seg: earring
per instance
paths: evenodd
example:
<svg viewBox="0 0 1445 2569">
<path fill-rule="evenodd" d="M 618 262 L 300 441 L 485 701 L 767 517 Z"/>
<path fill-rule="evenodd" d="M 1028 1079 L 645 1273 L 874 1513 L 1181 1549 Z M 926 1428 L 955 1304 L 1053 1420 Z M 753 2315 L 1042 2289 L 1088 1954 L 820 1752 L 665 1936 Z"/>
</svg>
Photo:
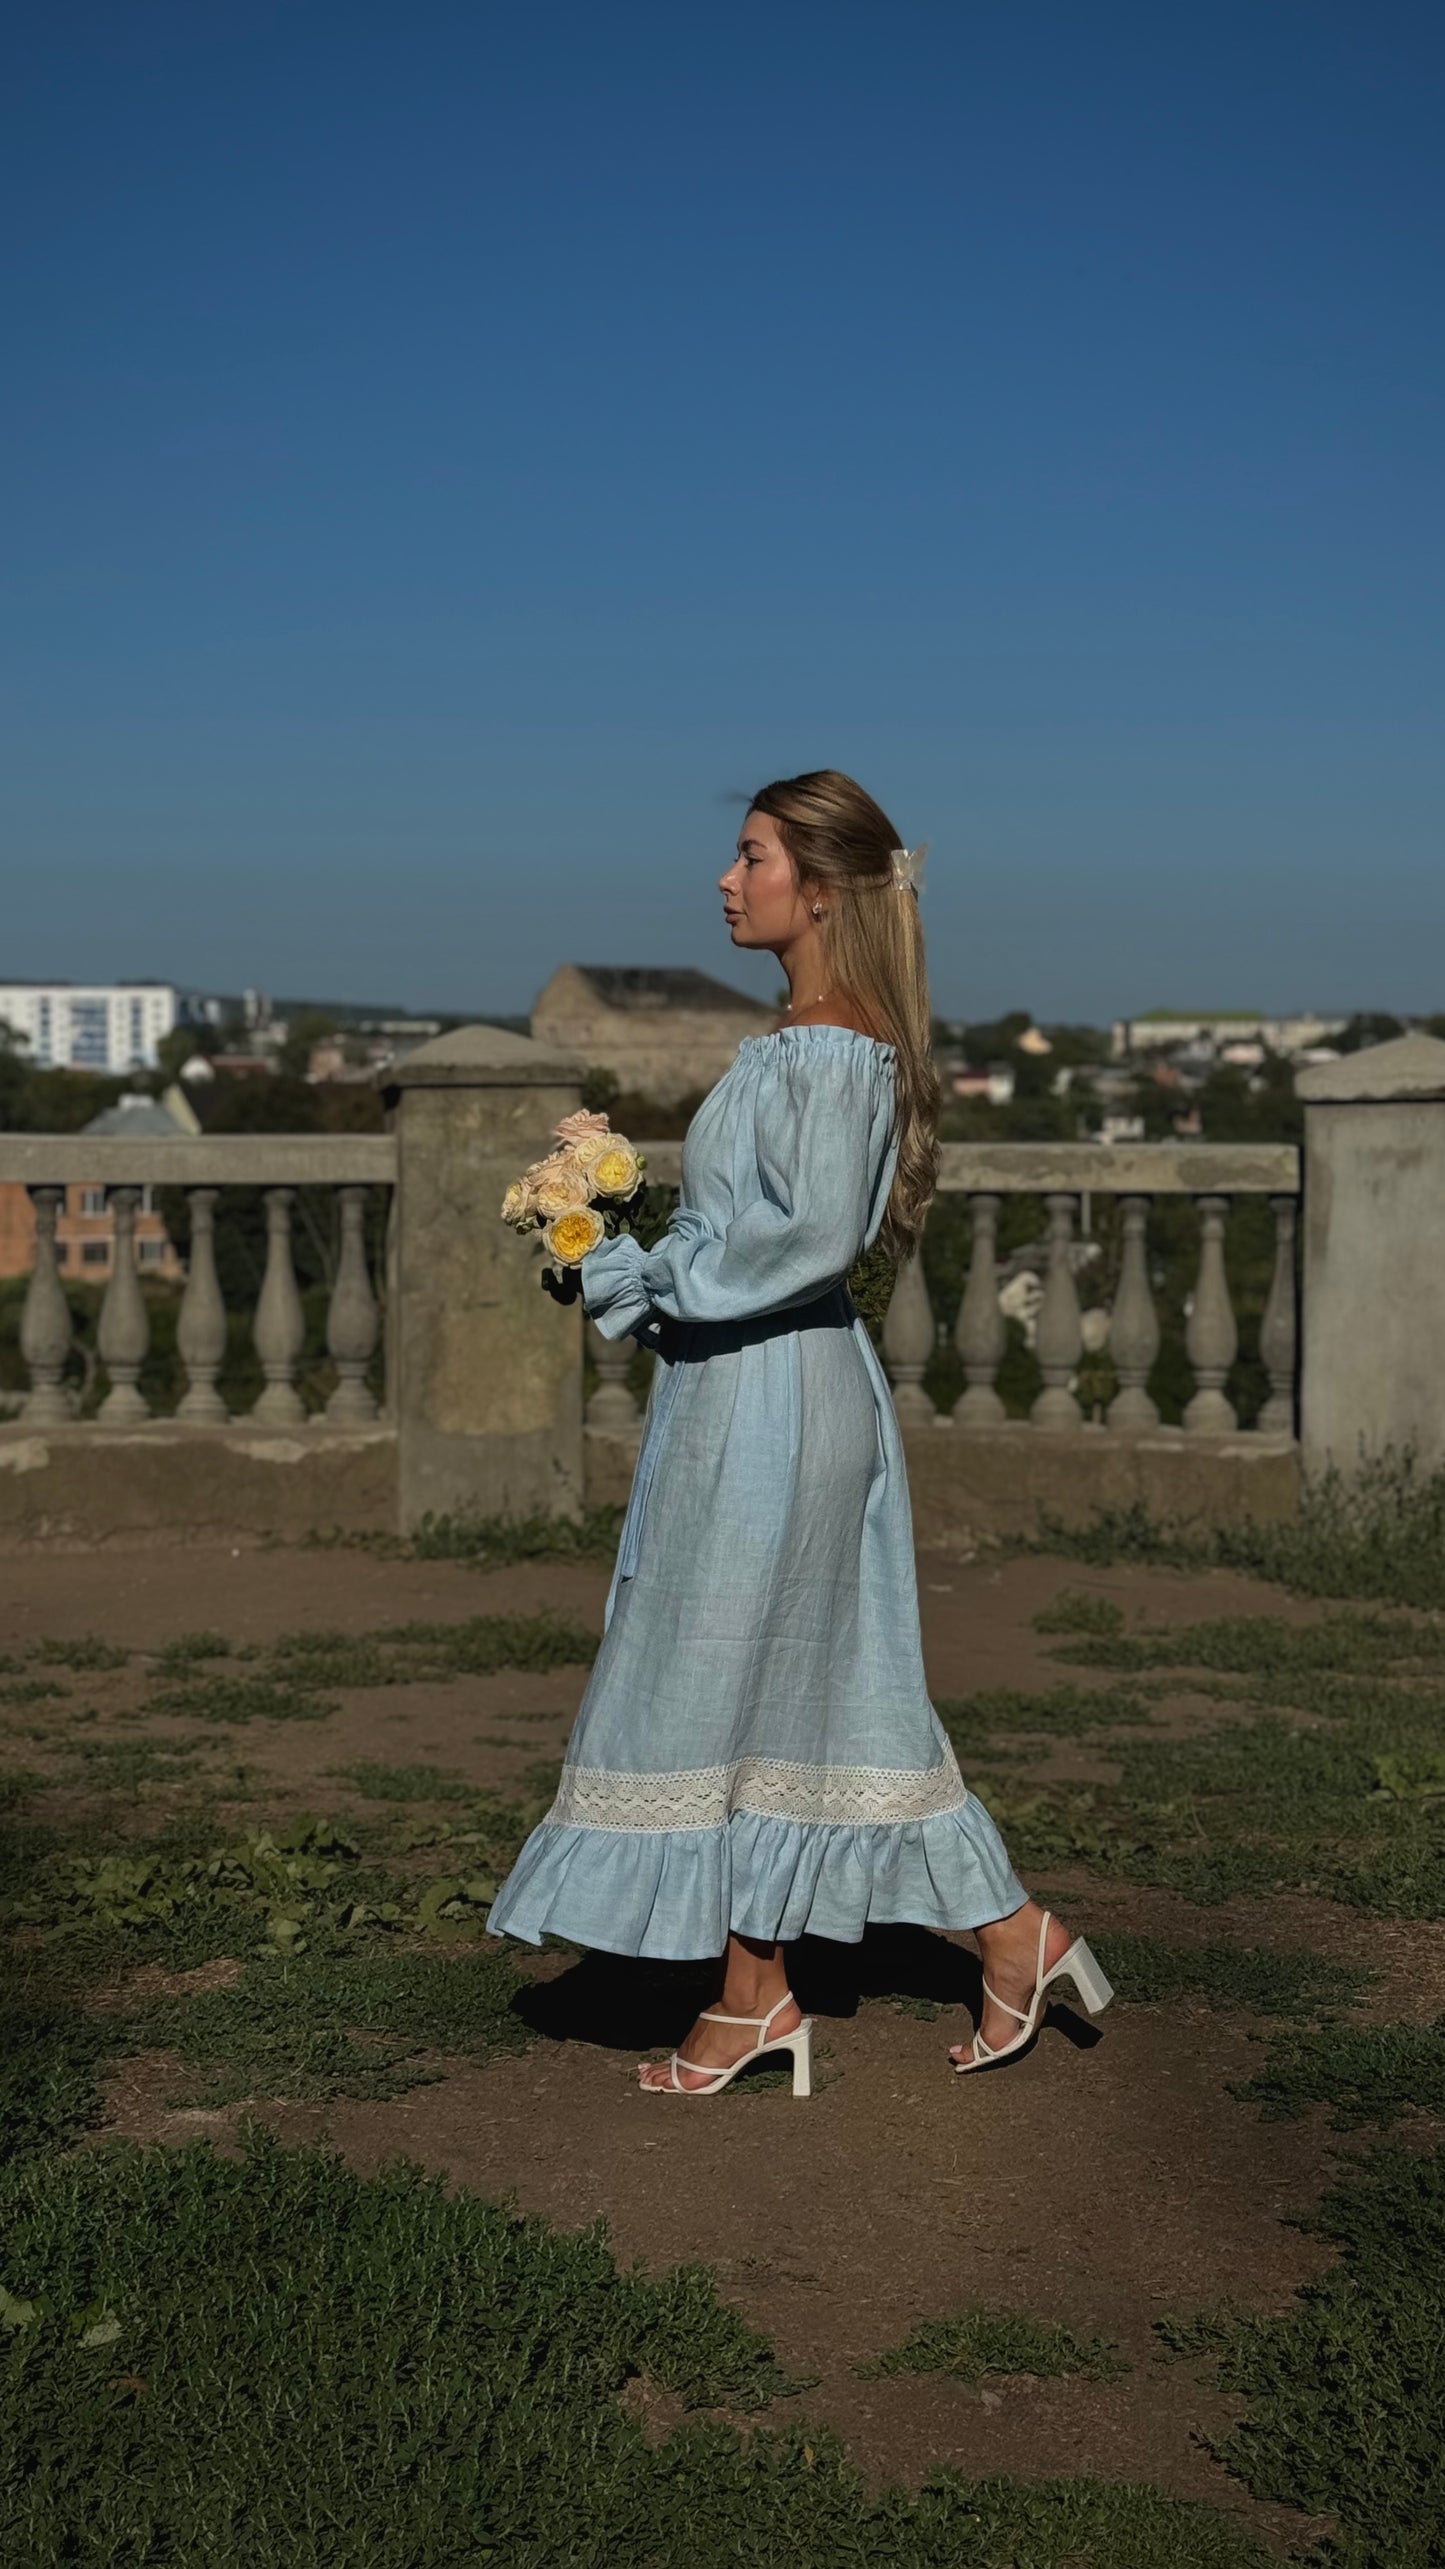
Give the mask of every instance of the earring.
<svg viewBox="0 0 1445 2569">
<path fill-rule="evenodd" d="M 815 918 L 820 918 L 823 914 L 823 906 L 820 902 L 815 901 L 812 906 L 812 914 Z"/>
</svg>

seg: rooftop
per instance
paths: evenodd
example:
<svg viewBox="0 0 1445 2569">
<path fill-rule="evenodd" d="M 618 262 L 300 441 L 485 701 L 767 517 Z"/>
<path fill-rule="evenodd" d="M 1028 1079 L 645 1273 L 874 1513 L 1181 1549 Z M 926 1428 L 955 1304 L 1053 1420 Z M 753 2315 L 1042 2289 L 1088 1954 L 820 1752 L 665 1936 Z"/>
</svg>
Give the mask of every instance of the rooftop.
<svg viewBox="0 0 1445 2569">
<path fill-rule="evenodd" d="M 641 967 L 578 964 L 574 966 L 608 1007 L 629 1011 L 659 1011 L 671 1008 L 718 1010 L 755 1009 L 768 1014 L 766 1004 L 692 967 Z"/>
</svg>

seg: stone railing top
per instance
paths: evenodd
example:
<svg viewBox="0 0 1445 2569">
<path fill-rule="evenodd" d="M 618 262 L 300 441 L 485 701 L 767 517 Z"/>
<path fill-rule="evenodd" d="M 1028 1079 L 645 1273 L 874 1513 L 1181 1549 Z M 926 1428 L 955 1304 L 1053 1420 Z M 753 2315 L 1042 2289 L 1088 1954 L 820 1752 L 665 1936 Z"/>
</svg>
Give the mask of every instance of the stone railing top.
<svg viewBox="0 0 1445 2569">
<path fill-rule="evenodd" d="M 1019 1193 L 1082 1192 L 1153 1195 L 1252 1194 L 1298 1194 L 1300 1187 L 1299 1151 L 1292 1145 L 1170 1142 L 1157 1144 L 955 1143 L 940 1146 L 940 1187 L 943 1191 Z M 646 1155 L 648 1180 L 663 1185 L 679 1183 L 681 1142 L 638 1139 Z"/>
<path fill-rule="evenodd" d="M 1382 1103 L 1398 1100 L 1445 1098 L 1445 1042 L 1416 1032 L 1332 1061 L 1311 1065 L 1296 1074 L 1296 1094 L 1307 1103 Z"/>
<path fill-rule="evenodd" d="M 34 1186 L 79 1184 L 204 1186 L 393 1183 L 398 1153 L 393 1135 L 244 1134 L 170 1138 L 82 1135 L 0 1134 L 0 1181 Z"/>
<path fill-rule="evenodd" d="M 377 1081 L 388 1098 L 412 1087 L 561 1086 L 581 1080 L 587 1064 L 579 1057 L 556 1051 L 500 1027 L 478 1024 L 457 1028 L 378 1069 Z"/>
</svg>

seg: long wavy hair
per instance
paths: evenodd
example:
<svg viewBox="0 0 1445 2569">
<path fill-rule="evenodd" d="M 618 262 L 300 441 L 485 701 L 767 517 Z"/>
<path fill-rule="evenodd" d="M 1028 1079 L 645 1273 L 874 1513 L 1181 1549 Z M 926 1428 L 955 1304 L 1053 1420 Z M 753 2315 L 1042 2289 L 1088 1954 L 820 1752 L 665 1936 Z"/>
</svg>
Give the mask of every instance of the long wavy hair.
<svg viewBox="0 0 1445 2569">
<path fill-rule="evenodd" d="M 815 881 L 825 894 L 825 914 L 817 923 L 828 992 L 852 999 L 871 1034 L 895 1047 L 898 1160 L 878 1240 L 899 1261 L 915 1248 L 937 1187 L 940 1084 L 933 1057 L 931 1008 L 917 892 L 896 885 L 891 852 L 902 843 L 888 816 L 856 781 L 837 770 L 820 770 L 773 782 L 751 797 L 750 808 L 773 819 L 798 876 Z"/>
</svg>

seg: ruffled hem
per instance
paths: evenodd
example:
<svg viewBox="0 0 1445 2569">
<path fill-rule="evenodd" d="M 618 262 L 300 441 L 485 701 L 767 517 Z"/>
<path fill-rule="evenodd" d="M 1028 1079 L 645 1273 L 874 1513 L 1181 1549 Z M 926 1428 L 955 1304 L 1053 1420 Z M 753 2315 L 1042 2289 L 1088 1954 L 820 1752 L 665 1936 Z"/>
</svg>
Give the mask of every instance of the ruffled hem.
<svg viewBox="0 0 1445 2569">
<path fill-rule="evenodd" d="M 730 1932 L 765 1942 L 790 1942 L 806 1934 L 850 1944 L 859 1942 L 867 1926 L 911 1923 L 938 1929 L 970 1929 L 1008 1915 L 1027 1899 L 988 1812 L 971 1797 L 957 1808 L 911 1824 L 863 1826 L 807 1824 L 736 1811 L 724 1826 L 679 1832 L 618 1831 L 543 1823 L 530 1835 L 492 1910 L 489 1931 L 538 1945 L 549 1932 L 590 1949 L 661 1960 L 703 1960 L 721 1955 Z"/>
</svg>

